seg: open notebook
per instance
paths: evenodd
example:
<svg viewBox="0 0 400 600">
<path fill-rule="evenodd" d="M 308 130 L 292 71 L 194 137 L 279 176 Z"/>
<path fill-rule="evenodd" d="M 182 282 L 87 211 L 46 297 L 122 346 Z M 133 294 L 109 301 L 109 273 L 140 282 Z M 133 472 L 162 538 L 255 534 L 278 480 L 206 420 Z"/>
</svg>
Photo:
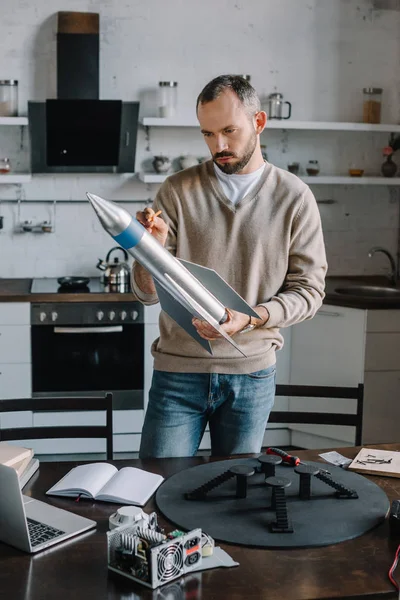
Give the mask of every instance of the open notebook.
<svg viewBox="0 0 400 600">
<path fill-rule="evenodd" d="M 92 463 L 75 467 L 70 471 L 57 483 L 45 493 L 49 495 L 89 498 L 104 501 L 131 505 L 144 506 L 165 478 L 159 475 L 133 467 L 125 467 L 119 470 L 113 465 L 106 463 Z"/>
</svg>

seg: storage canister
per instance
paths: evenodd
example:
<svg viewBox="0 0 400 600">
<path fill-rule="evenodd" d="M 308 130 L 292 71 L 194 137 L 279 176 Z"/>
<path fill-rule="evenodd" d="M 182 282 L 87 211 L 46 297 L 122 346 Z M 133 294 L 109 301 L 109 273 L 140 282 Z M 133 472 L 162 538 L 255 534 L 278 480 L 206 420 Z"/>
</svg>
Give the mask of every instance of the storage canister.
<svg viewBox="0 0 400 600">
<path fill-rule="evenodd" d="M 382 96 L 383 88 L 364 88 L 363 91 L 364 96 L 363 107 L 363 122 L 366 123 L 379 124 L 381 121 L 381 114 Z"/>
<path fill-rule="evenodd" d="M 159 116 L 162 118 L 168 118 L 172 117 L 176 114 L 177 102 L 177 95 L 178 83 L 175 81 L 159 81 Z"/>
<path fill-rule="evenodd" d="M 10 117 L 18 115 L 18 80 L 0 80 L 0 116 Z"/>
</svg>

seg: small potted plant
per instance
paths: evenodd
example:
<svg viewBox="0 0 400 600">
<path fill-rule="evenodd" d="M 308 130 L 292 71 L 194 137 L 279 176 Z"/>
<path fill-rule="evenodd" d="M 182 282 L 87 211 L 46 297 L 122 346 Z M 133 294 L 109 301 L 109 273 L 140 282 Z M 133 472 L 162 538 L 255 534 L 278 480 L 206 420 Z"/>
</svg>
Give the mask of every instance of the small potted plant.
<svg viewBox="0 0 400 600">
<path fill-rule="evenodd" d="M 383 155 L 387 157 L 385 161 L 381 167 L 381 172 L 383 176 L 388 177 L 395 177 L 397 170 L 397 164 L 393 162 L 392 158 L 394 153 L 400 148 L 400 134 L 396 136 L 392 133 L 390 137 L 388 146 L 383 148 Z"/>
</svg>

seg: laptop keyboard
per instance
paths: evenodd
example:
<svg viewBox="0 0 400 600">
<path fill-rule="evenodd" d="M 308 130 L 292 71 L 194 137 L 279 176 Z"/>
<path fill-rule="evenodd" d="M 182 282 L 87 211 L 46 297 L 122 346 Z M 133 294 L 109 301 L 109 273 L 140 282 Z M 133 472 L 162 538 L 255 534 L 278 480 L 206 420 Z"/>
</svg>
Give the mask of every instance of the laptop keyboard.
<svg viewBox="0 0 400 600">
<path fill-rule="evenodd" d="M 27 518 L 28 527 L 29 535 L 32 547 L 34 547 L 40 544 L 48 541 L 60 536 L 65 533 L 65 532 L 39 522 L 29 518 Z"/>
</svg>

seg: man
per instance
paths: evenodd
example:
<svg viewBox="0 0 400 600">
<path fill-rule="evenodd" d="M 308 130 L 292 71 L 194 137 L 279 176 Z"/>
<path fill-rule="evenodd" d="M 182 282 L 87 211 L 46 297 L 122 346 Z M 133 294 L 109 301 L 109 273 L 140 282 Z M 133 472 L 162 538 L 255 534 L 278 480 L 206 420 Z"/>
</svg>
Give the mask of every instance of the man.
<svg viewBox="0 0 400 600">
<path fill-rule="evenodd" d="M 168 177 L 157 194 L 153 208 L 163 213 L 151 220 L 145 211 L 137 213 L 137 217 L 159 241 L 178 257 L 216 270 L 259 314 L 260 320 L 231 310 L 223 327 L 238 343 L 248 358 L 242 357 L 208 322 L 192 319 L 200 337 L 212 341 L 212 356 L 162 311 L 160 318 L 160 337 L 153 343 L 154 371 L 140 449 L 140 457 L 190 456 L 196 453 L 207 423 L 210 427 L 212 454 L 222 456 L 260 451 L 269 414 L 274 403 L 275 381 L 275 351 L 282 347 L 284 341 L 278 329 L 312 317 L 320 306 L 324 296 L 324 281 L 327 267 L 319 213 L 315 199 L 308 186 L 295 176 L 264 161 L 260 146 L 260 135 L 266 124 L 266 115 L 252 86 L 240 76 L 225 75 L 212 80 L 199 95 L 197 102 L 197 116 L 212 159 Z M 140 264 L 134 264 L 132 289 L 144 304 L 155 304 L 158 300 L 152 276 Z"/>
</svg>

